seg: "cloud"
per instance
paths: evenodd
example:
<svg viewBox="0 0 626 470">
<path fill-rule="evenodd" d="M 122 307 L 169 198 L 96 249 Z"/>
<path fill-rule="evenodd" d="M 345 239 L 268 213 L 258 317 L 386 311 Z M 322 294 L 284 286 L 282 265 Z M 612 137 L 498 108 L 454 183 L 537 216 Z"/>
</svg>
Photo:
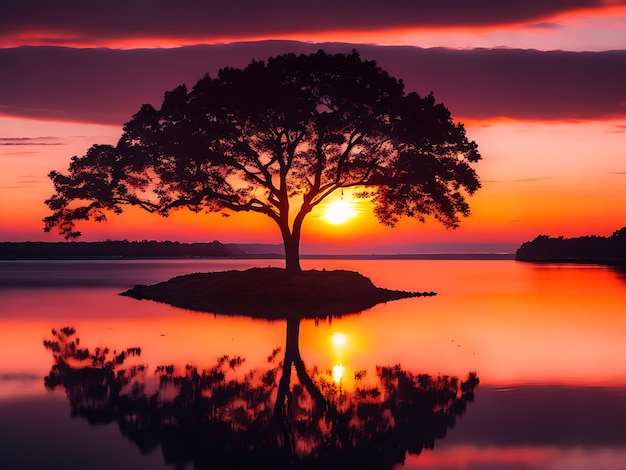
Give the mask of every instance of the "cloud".
<svg viewBox="0 0 626 470">
<path fill-rule="evenodd" d="M 506 183 L 504 184 L 515 183 L 540 182 L 554 178 L 551 176 L 541 176 L 543 177 L 529 178 L 508 179 L 498 180 L 488 180 L 481 182 L 484 184 L 488 183 L 493 184 Z"/>
<path fill-rule="evenodd" d="M 375 0 L 319 0 L 315 2 L 299 2 L 291 0 L 244 0 L 225 2 L 211 2 L 204 0 L 157 1 L 151 2 L 136 0 L 109 0 L 105 2 L 87 2 L 83 0 L 22 0 L 4 5 L 0 21 L 0 40 L 22 39 L 24 44 L 52 44 L 72 41 L 76 44 L 102 42 L 113 39 L 166 38 L 175 39 L 195 38 L 206 40 L 225 38 L 252 38 L 272 35 L 351 30 L 355 31 L 380 30 L 392 28 L 483 26 L 540 22 L 559 14 L 608 7 L 604 0 L 516 0 L 512 1 L 492 0 L 395 0 L 392 4 Z M 626 3 L 620 0 L 612 2 L 609 6 Z"/>
<path fill-rule="evenodd" d="M 20 178 L 19 178 L 17 182 L 23 187 L 27 185 L 37 184 L 42 182 L 46 180 L 46 178 L 43 178 L 39 176 L 31 175 L 25 175 Z"/>
<path fill-rule="evenodd" d="M 547 30 L 553 30 L 560 29 L 561 25 L 557 23 L 549 22 L 542 22 L 540 23 L 534 24 L 530 26 L 530 27 L 534 29 Z"/>
<path fill-rule="evenodd" d="M 192 86 L 207 73 L 213 74 L 225 66 L 245 67 L 252 59 L 262 59 L 287 52 L 312 53 L 322 48 L 329 52 L 349 52 L 355 47 L 364 59 L 375 59 L 380 66 L 404 81 L 407 90 L 427 94 L 432 91 L 437 100 L 446 104 L 455 118 L 480 119 L 503 117 L 534 120 L 557 119 L 589 119 L 623 115 L 626 111 L 620 104 L 626 101 L 626 51 L 577 52 L 495 49 L 454 50 L 440 48 L 426 49 L 404 46 L 379 46 L 332 43 L 318 44 L 284 41 L 267 41 L 223 45 L 193 46 L 171 49 L 112 50 L 106 49 L 76 49 L 53 47 L 24 47 L 0 50 L 0 63 L 4 65 L 0 78 L 0 114 L 22 117 L 122 125 L 145 103 L 161 104 L 163 93 L 183 83 Z"/>
<path fill-rule="evenodd" d="M 26 155 L 39 155 L 42 153 L 38 152 L 2 152 L 1 155 L 2 158 L 7 157 L 20 157 L 20 158 Z"/>
<path fill-rule="evenodd" d="M 37 137 L 33 138 L 29 137 L 10 137 L 8 138 L 0 138 L 0 146 L 16 146 L 47 145 L 67 145 L 61 142 L 54 142 L 58 138 L 50 137 Z"/>
<path fill-rule="evenodd" d="M 614 128 L 605 132 L 608 133 L 616 133 L 620 134 L 622 133 L 626 133 L 626 124 L 622 125 L 617 124 L 612 127 Z"/>
</svg>

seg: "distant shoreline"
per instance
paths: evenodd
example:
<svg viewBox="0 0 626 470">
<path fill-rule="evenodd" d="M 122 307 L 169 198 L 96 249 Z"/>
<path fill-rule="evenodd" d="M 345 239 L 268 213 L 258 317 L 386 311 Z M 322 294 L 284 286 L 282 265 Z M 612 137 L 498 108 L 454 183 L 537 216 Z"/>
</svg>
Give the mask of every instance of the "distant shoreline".
<svg viewBox="0 0 626 470">
<path fill-rule="evenodd" d="M 498 253 L 462 254 L 447 253 L 443 254 L 401 254 L 395 255 L 391 254 L 371 255 L 335 254 L 327 255 L 321 254 L 300 256 L 301 260 L 397 260 L 515 260 L 515 255 L 511 253 Z M 283 260 L 284 256 L 272 254 L 245 254 L 236 256 L 179 256 L 163 257 L 101 256 L 79 257 L 48 257 L 44 258 L 26 257 L 0 257 L 0 262 L 5 261 L 120 261 L 143 260 L 244 260 Z"/>
<path fill-rule="evenodd" d="M 301 255 L 301 259 L 339 259 L 372 260 L 515 260 L 515 253 L 422 253 L 424 254 L 416 253 L 414 254 L 382 254 L 360 255 L 348 254 L 326 255 Z"/>
<path fill-rule="evenodd" d="M 517 261 L 539 263 L 578 264 L 592 264 L 619 267 L 626 267 L 626 226 L 616 231 L 610 237 L 592 236 L 584 236 L 571 238 L 557 237 L 551 237 L 544 235 L 537 236 L 534 240 L 523 243 L 514 256 Z"/>
<path fill-rule="evenodd" d="M 103 242 L 0 242 L 0 260 L 118 260 L 141 259 L 284 259 L 282 245 L 245 244 L 223 244 L 217 241 L 206 243 L 189 243 L 145 241 L 138 242 L 118 241 L 105 241 Z M 514 260 L 515 253 L 469 252 L 447 253 L 347 254 L 301 254 L 300 259 L 407 260 Z"/>
</svg>

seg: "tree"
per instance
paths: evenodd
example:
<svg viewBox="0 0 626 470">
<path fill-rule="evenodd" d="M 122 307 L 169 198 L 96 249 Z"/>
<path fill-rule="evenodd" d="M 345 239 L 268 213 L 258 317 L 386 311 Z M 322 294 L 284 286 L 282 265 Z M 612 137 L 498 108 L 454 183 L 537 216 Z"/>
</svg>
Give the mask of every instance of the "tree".
<svg viewBox="0 0 626 470">
<path fill-rule="evenodd" d="M 288 54 L 250 63 L 245 69 L 225 68 L 214 78 L 205 75 L 189 92 L 184 84 L 165 94 L 160 110 L 145 104 L 124 127 L 118 145 L 93 145 L 83 157 L 72 157 L 68 175 L 53 170 L 50 174 L 56 193 L 45 202 L 54 213 L 44 219 L 46 232 L 56 227 L 67 239 L 80 236 L 74 225 L 79 220 L 105 221 L 108 212 L 121 213 L 127 204 L 166 216 L 173 209 L 187 208 L 197 212 L 229 212 L 252 211 L 267 215 L 278 225 L 284 244 L 287 270 L 299 271 L 299 239 L 306 214 L 335 191 L 355 187 L 358 197 L 370 197 L 379 222 L 393 227 L 401 217 L 415 217 L 422 221 L 430 215 L 448 227 L 457 227 L 461 216 L 470 215 L 465 197 L 481 187 L 471 163 L 481 159 L 475 143 L 467 139 L 463 124 L 454 123 L 446 106 L 436 103 L 432 94 L 424 97 L 404 91 L 403 83 L 377 66 L 375 62 L 362 60 L 358 53 L 329 55 L 321 51 L 311 55 Z"/>
</svg>

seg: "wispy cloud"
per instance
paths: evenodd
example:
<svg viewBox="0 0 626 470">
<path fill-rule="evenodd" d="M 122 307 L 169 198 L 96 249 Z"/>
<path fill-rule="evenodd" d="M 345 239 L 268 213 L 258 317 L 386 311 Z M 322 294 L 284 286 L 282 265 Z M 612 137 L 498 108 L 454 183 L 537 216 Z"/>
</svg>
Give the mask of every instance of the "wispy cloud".
<svg viewBox="0 0 626 470">
<path fill-rule="evenodd" d="M 10 137 L 6 138 L 0 138 L 0 146 L 30 146 L 32 145 L 41 146 L 54 145 L 52 146 L 61 145 L 66 145 L 65 143 L 57 141 L 59 139 L 55 137 Z"/>
<path fill-rule="evenodd" d="M 614 134 L 618 133 L 616 134 L 626 133 L 626 124 L 622 125 L 620 124 L 616 124 L 609 130 L 605 131 L 605 133 Z"/>
<path fill-rule="evenodd" d="M 38 185 L 47 180 L 44 176 L 25 174 L 20 176 L 9 179 L 9 181 L 5 181 L 6 185 L 0 186 L 0 189 L 5 190 L 21 190 L 29 188 L 34 185 Z"/>
<path fill-rule="evenodd" d="M 27 175 L 20 178 L 19 177 L 18 183 L 24 185 L 37 184 L 41 182 L 46 180 L 46 179 L 40 176 L 32 175 Z"/>
<path fill-rule="evenodd" d="M 536 182 L 548 180 L 553 178 L 553 176 L 546 176 L 544 177 L 527 178 L 511 179 L 491 180 L 487 180 L 482 182 L 483 184 L 488 183 L 492 184 L 511 183 L 517 183 Z"/>
<path fill-rule="evenodd" d="M 16 156 L 35 155 L 39 155 L 42 153 L 39 151 L 3 151 L 1 155 L 4 157 L 9 156 Z"/>
<path fill-rule="evenodd" d="M 561 25 L 557 23 L 549 22 L 540 22 L 542 23 L 538 23 L 530 25 L 529 27 L 534 29 L 543 30 L 557 30 L 561 28 Z"/>
</svg>

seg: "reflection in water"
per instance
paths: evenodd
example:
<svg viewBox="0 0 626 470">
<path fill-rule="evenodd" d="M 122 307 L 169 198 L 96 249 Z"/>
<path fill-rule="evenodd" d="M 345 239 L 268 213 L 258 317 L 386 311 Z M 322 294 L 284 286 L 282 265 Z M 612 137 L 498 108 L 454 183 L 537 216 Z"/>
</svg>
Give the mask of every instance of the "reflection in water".
<svg viewBox="0 0 626 470">
<path fill-rule="evenodd" d="M 626 263 L 625 263 L 617 265 L 611 266 L 611 269 L 616 272 L 619 278 L 625 281 L 626 281 Z"/>
<path fill-rule="evenodd" d="M 351 391 L 343 390 L 339 381 L 315 368 L 306 369 L 300 355 L 298 340 L 300 319 L 288 319 L 284 358 L 279 360 L 280 349 L 275 349 L 268 358 L 268 368 L 243 372 L 244 357 L 219 357 L 214 366 L 201 371 L 189 365 L 182 373 L 167 365 L 157 367 L 155 374 L 159 383 L 152 388 L 145 367 L 141 365 L 128 366 L 129 359 L 142 353 L 138 347 L 119 352 L 101 348 L 91 351 L 81 345 L 72 327 L 52 332 L 53 337 L 43 343 L 53 353 L 54 363 L 44 382 L 48 389 L 64 387 L 73 415 L 85 418 L 91 423 L 116 422 L 122 434 L 144 451 L 160 446 L 166 462 L 182 467 L 192 461 L 195 468 L 232 468 L 268 466 L 272 468 L 349 468 L 353 467 L 388 468 L 405 460 L 406 454 L 418 454 L 424 449 L 432 449 L 436 439 L 443 438 L 474 397 L 474 391 L 480 380 L 471 372 L 465 382 L 453 377 L 433 377 L 406 372 L 401 366 L 377 367 L 375 382 L 367 383 L 364 371 L 355 374 L 356 387 Z"/>
</svg>

